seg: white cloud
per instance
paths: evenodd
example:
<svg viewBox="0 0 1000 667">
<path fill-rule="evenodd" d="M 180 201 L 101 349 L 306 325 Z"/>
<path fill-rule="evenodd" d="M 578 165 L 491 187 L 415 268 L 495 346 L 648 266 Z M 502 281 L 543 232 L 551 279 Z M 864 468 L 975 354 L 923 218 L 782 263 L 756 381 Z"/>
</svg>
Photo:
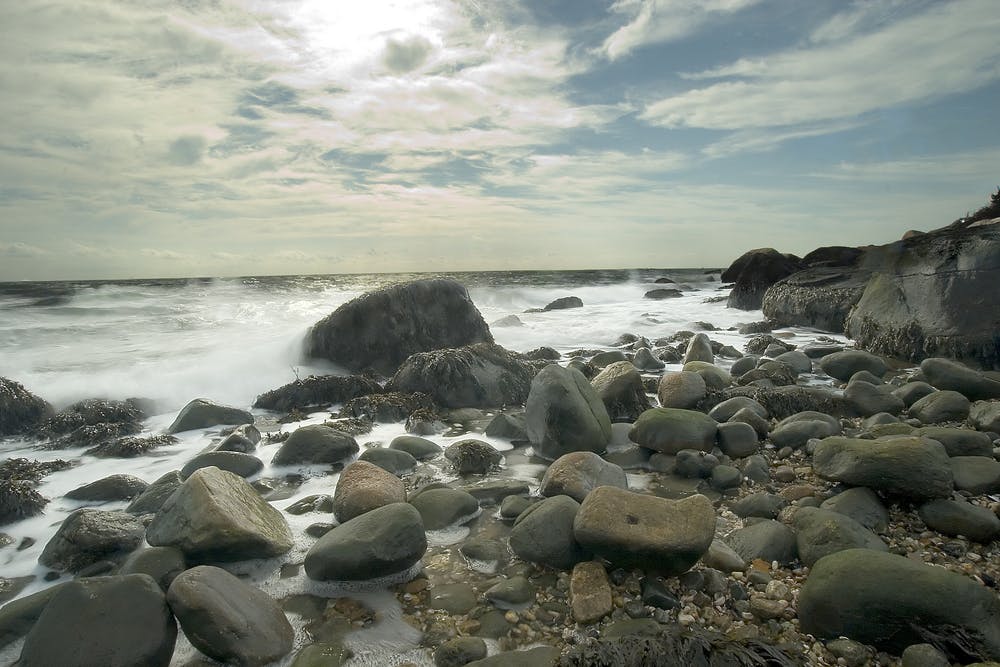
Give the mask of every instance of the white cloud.
<svg viewBox="0 0 1000 667">
<path fill-rule="evenodd" d="M 889 24 L 876 31 L 750 60 L 741 60 L 722 67 L 692 75 L 693 80 L 727 79 L 704 87 L 696 88 L 650 104 L 641 115 L 647 122 L 666 127 L 688 127 L 730 130 L 786 126 L 854 118 L 869 112 L 909 103 L 918 103 L 972 90 L 1000 78 L 1000 14 L 994 0 L 956 0 Z"/>
<path fill-rule="evenodd" d="M 25 259 L 39 257 L 50 254 L 48 250 L 35 246 L 21 242 L 6 243 L 0 242 L 0 256 Z"/>
<path fill-rule="evenodd" d="M 756 152 L 768 152 L 776 149 L 786 142 L 806 138 L 821 136 L 854 129 L 863 125 L 863 123 L 852 121 L 797 126 L 792 128 L 769 128 L 742 130 L 734 132 L 722 139 L 705 146 L 701 151 L 707 158 L 722 158 L 741 153 Z"/>
<path fill-rule="evenodd" d="M 834 180 L 872 182 L 903 182 L 910 183 L 931 182 L 935 183 L 950 182 L 965 183 L 983 181 L 986 187 L 995 187 L 990 181 L 997 179 L 996 167 L 1000 162 L 1000 148 L 990 148 L 943 154 L 920 156 L 903 159 L 867 162 L 842 162 L 829 170 L 810 174 L 817 177 Z"/>
<path fill-rule="evenodd" d="M 629 22 L 617 30 L 605 40 L 602 50 L 608 58 L 615 60 L 625 56 L 642 46 L 676 40 L 690 35 L 717 16 L 732 14 L 758 3 L 761 0 L 618 0 L 611 6 L 611 11 L 629 16 Z"/>
</svg>

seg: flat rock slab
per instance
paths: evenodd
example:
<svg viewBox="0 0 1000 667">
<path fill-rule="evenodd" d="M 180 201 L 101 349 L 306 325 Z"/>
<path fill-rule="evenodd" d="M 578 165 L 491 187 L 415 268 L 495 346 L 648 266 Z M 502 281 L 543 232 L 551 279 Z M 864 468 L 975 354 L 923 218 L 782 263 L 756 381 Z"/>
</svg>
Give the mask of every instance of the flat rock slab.
<svg viewBox="0 0 1000 667">
<path fill-rule="evenodd" d="M 294 631 L 278 604 L 263 592 L 222 569 L 210 566 L 200 566 L 185 571 L 174 579 L 167 594 L 167 601 L 190 642 L 205 655 L 224 663 L 244 666 L 263 665 L 276 661 L 290 652 L 293 645 Z"/>
<path fill-rule="evenodd" d="M 603 485 L 592 491 L 583 502 L 573 524 L 574 536 L 581 545 L 620 567 L 637 567 L 672 576 L 688 570 L 708 549 L 714 537 L 716 515 L 711 503 L 704 495 L 694 495 L 676 501 Z"/>
<path fill-rule="evenodd" d="M 813 452 L 813 466 L 816 474 L 825 479 L 857 486 L 863 486 L 892 495 L 915 499 L 926 499 L 950 496 L 954 485 L 948 454 L 940 443 L 917 437 L 901 437 L 878 441 L 836 437 L 824 438 Z"/>
</svg>

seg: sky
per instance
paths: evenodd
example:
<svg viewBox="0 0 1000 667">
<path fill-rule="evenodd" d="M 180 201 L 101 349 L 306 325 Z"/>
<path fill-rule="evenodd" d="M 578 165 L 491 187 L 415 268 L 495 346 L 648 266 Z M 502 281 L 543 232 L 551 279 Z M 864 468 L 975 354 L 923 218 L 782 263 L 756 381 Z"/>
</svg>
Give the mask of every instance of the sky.
<svg viewBox="0 0 1000 667">
<path fill-rule="evenodd" d="M 986 203 L 1000 183 L 1000 14 L 996 0 L 454 0 L 101 0 L 36 0 L 0 3 L 0 280 L 213 276 L 361 272 L 725 266 L 748 248 L 771 247 L 801 255 L 819 246 L 887 243 L 911 229 L 938 228 Z"/>
</svg>

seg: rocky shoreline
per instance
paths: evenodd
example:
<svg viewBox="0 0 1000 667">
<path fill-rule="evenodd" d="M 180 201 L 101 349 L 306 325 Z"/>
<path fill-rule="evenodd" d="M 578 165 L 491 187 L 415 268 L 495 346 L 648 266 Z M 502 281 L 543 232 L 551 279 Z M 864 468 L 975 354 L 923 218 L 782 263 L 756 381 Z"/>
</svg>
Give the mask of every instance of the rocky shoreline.
<svg viewBox="0 0 1000 667">
<path fill-rule="evenodd" d="M 613 348 L 564 356 L 546 347 L 522 355 L 499 347 L 461 284 L 436 279 L 391 287 L 350 302 L 316 325 L 309 337 L 310 353 L 351 365 L 357 376 L 304 378 L 258 397 L 254 408 L 271 411 L 267 417 L 201 399 L 191 402 L 162 433 L 142 436 L 143 401 L 84 401 L 58 413 L 12 380 L 0 379 L 0 435 L 29 434 L 47 448 L 85 447 L 91 457 L 148 457 L 194 428 L 218 432 L 213 446 L 153 482 L 112 474 L 74 490 L 71 497 L 96 504 L 69 514 L 38 558 L 58 584 L 19 598 L 29 581 L 1 580 L 0 649 L 23 665 L 371 664 L 500 665 L 968 665 L 1000 660 L 1000 497 L 1000 376 L 933 355 L 915 366 L 816 336 L 800 346 L 774 323 L 748 324 L 742 352 L 712 339 L 712 326 L 651 341 L 626 333 Z M 0 466 L 0 527 L 45 511 L 37 481 L 71 464 L 7 458 Z M 748 278 L 754 262 L 735 263 L 737 299 L 769 298 L 779 277 Z M 383 424 L 404 424 L 407 435 L 378 440 Z M 129 502 L 122 510 L 100 510 L 102 502 Z M 261 478 L 266 465 L 288 474 Z"/>
</svg>

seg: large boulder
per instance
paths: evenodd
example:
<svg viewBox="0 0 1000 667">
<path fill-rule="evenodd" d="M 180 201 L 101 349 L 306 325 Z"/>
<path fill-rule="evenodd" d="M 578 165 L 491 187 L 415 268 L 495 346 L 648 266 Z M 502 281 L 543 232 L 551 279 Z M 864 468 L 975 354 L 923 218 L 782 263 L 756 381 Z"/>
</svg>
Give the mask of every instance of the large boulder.
<svg viewBox="0 0 1000 667">
<path fill-rule="evenodd" d="M 864 350 L 846 350 L 821 357 L 820 368 L 828 375 L 842 381 L 847 381 L 856 373 L 860 371 L 867 371 L 880 379 L 885 374 L 887 367 L 883 359 Z"/>
<path fill-rule="evenodd" d="M 910 415 L 925 424 L 931 424 L 952 421 L 963 421 L 968 417 L 971 405 L 969 400 L 961 393 L 951 390 L 941 390 L 927 395 L 913 403 L 909 409 Z"/>
<path fill-rule="evenodd" d="M 777 326 L 807 326 L 834 332 L 842 332 L 851 309 L 861 298 L 870 275 L 866 272 L 859 273 L 851 265 L 844 267 L 812 266 L 792 274 L 770 286 L 763 295 L 761 307 L 764 315 Z"/>
<path fill-rule="evenodd" d="M 802 631 L 824 638 L 844 636 L 898 655 L 910 644 L 931 643 L 948 654 L 952 661 L 966 664 L 973 660 L 1000 660 L 1000 600 L 991 590 L 962 575 L 901 556 L 864 549 L 850 549 L 829 555 L 816 562 L 799 594 L 798 613 Z"/>
<path fill-rule="evenodd" d="M 291 549 L 293 541 L 290 529 L 283 515 L 261 498 L 251 485 L 235 474 L 212 467 L 197 470 L 165 501 L 147 528 L 146 539 L 152 546 L 173 546 L 179 548 L 191 562 L 221 562 L 273 557 L 285 553 Z"/>
<path fill-rule="evenodd" d="M 428 547 L 420 512 L 408 503 L 393 503 L 367 512 L 330 530 L 311 547 L 305 557 L 304 565 L 307 575 L 312 579 L 322 581 L 363 581 L 405 572 L 420 560 Z"/>
<path fill-rule="evenodd" d="M 529 507 L 518 516 L 509 538 L 509 544 L 512 551 L 523 560 L 565 570 L 570 569 L 577 563 L 589 559 L 589 554 L 576 540 L 574 533 L 574 522 L 580 508 L 580 503 L 567 496 L 561 495 L 548 498 Z"/>
<path fill-rule="evenodd" d="M 77 572 L 102 560 L 120 560 L 141 544 L 145 528 L 137 516 L 121 511 L 107 511 L 85 508 L 77 510 L 66 517 L 53 536 L 45 546 L 39 558 L 41 564 L 54 569 Z"/>
<path fill-rule="evenodd" d="M 624 489 L 628 488 L 626 472 L 619 466 L 605 460 L 593 452 L 571 452 L 554 461 L 545 472 L 539 487 L 539 493 L 546 497 L 566 495 L 581 503 L 591 491 L 598 487 L 607 485 Z"/>
<path fill-rule="evenodd" d="M 573 451 L 603 452 L 611 439 L 611 422 L 604 404 L 593 387 L 579 371 L 551 364 L 541 370 L 532 381 L 526 404 L 526 427 L 528 438 L 536 454 L 544 458 L 553 459 Z"/>
<path fill-rule="evenodd" d="M 1000 398 L 1000 381 L 988 377 L 962 364 L 949 359 L 932 357 L 923 360 L 920 365 L 921 372 L 928 383 L 940 390 L 953 390 L 961 393 L 971 400 Z"/>
<path fill-rule="evenodd" d="M 448 279 L 426 279 L 392 286 L 367 293 L 341 306 L 328 316 L 314 325 L 307 336 L 306 347 L 308 356 L 324 358 L 351 370 L 361 370 L 370 367 L 386 375 L 394 373 L 402 362 L 415 353 L 493 341 L 489 328 L 462 285 Z"/>
<path fill-rule="evenodd" d="M 629 431 L 629 439 L 643 447 L 667 454 L 675 454 L 685 448 L 709 452 L 715 446 L 718 424 L 712 417 L 697 411 L 672 408 L 653 408 L 641 414 Z"/>
<path fill-rule="evenodd" d="M 670 408 L 690 409 L 695 407 L 707 394 L 706 382 L 699 373 L 693 371 L 665 372 L 659 381 L 657 394 L 661 407 Z"/>
<path fill-rule="evenodd" d="M 630 361 L 620 361 L 608 365 L 590 381 L 604 405 L 612 422 L 632 422 L 644 411 L 651 407 L 646 394 L 641 375 L 636 367 Z"/>
<path fill-rule="evenodd" d="M 376 465 L 365 461 L 355 461 L 343 470 L 338 480 L 333 501 L 333 512 L 338 522 L 343 523 L 374 509 L 393 503 L 406 502 L 406 487 L 400 478 Z"/>
<path fill-rule="evenodd" d="M 144 574 L 131 574 L 122 576 L 85 578 L 69 582 L 62 586 L 47 604 L 26 638 L 18 664 L 22 667 L 97 667 L 133 667 L 137 665 L 152 667 L 165 667 L 171 663 L 177 632 L 176 623 L 162 591 L 152 577 Z"/>
<path fill-rule="evenodd" d="M 264 467 L 263 461 L 252 455 L 240 452 L 224 451 L 210 451 L 198 455 L 186 463 L 180 471 L 181 478 L 186 479 L 196 470 L 207 467 L 214 467 L 234 473 L 244 478 L 248 478 L 260 472 Z"/>
<path fill-rule="evenodd" d="M 760 248 L 748 251 L 734 261 L 721 275 L 721 281 L 735 283 L 727 301 L 727 306 L 744 310 L 755 310 L 761 308 L 763 296 L 766 290 L 777 281 L 794 273 L 802 267 L 800 261 L 796 256 L 779 253 L 774 248 Z"/>
<path fill-rule="evenodd" d="M 124 510 L 136 515 L 152 514 L 158 511 L 164 503 L 184 481 L 181 477 L 180 472 L 175 470 L 165 473 L 146 488 L 144 492 L 133 500 Z"/>
<path fill-rule="evenodd" d="M 252 414 L 242 409 L 221 405 L 207 399 L 198 398 L 191 401 L 183 408 L 167 430 L 167 434 L 172 434 L 195 429 L 205 428 L 222 424 L 252 424 L 254 419 Z"/>
<path fill-rule="evenodd" d="M 711 503 L 705 496 L 695 495 L 679 500 L 672 500 L 633 492 L 610 486 L 602 486 L 587 494 L 573 523 L 574 536 L 580 545 L 620 567 L 639 568 L 672 576 L 685 572 L 707 551 L 714 537 L 716 515 Z"/>
<path fill-rule="evenodd" d="M 167 593 L 167 601 L 190 642 L 202 653 L 223 663 L 247 666 L 269 664 L 288 654 L 293 647 L 294 631 L 278 604 L 263 592 L 222 569 L 211 566 L 198 566 L 182 573 L 174 579 Z"/>
<path fill-rule="evenodd" d="M 27 433 L 45 419 L 53 414 L 52 406 L 29 391 L 17 382 L 0 376 L 0 436 Z"/>
<path fill-rule="evenodd" d="M 308 464 L 323 464 L 338 465 L 355 455 L 360 449 L 356 440 L 350 435 L 325 425 L 320 424 L 301 427 L 292 432 L 283 443 L 272 459 L 272 465 L 279 466 Z"/>
<path fill-rule="evenodd" d="M 407 358 L 399 368 L 387 386 L 389 391 L 410 392 L 422 392 L 430 396 L 441 406 L 454 408 L 467 407 L 497 407 L 522 404 L 526 399 L 535 370 L 523 356 L 509 351 L 493 343 L 478 343 L 455 349 L 445 349 L 416 353 Z"/>
<path fill-rule="evenodd" d="M 862 486 L 891 495 L 914 499 L 928 499 L 951 496 L 953 488 L 952 470 L 947 452 L 940 443 L 923 438 L 907 436 L 878 441 L 832 436 L 823 439 L 814 450 L 812 463 L 815 473 L 824 479 L 856 486 Z"/>
<path fill-rule="evenodd" d="M 802 507 L 797 510 L 794 517 L 798 555 L 803 564 L 810 567 L 821 558 L 835 552 L 855 548 L 861 548 L 884 552 L 889 550 L 887 545 L 876 535 L 851 517 L 833 510 L 813 507 Z"/>
<path fill-rule="evenodd" d="M 325 375 L 323 376 L 310 376 L 293 382 L 260 395 L 255 400 L 253 407 L 285 412 L 313 407 L 323 407 L 333 404 L 341 404 L 358 397 L 381 392 L 381 387 L 372 379 L 360 375 L 343 376 Z"/>
</svg>

